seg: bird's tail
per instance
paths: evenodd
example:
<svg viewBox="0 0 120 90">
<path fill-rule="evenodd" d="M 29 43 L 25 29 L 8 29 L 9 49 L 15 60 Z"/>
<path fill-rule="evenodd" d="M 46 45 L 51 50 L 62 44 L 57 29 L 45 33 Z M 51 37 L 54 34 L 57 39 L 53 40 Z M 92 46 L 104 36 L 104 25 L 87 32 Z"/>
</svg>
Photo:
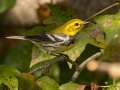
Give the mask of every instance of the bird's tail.
<svg viewBox="0 0 120 90">
<path fill-rule="evenodd" d="M 25 36 L 8 36 L 4 38 L 8 39 L 15 39 L 26 40 Z"/>
</svg>

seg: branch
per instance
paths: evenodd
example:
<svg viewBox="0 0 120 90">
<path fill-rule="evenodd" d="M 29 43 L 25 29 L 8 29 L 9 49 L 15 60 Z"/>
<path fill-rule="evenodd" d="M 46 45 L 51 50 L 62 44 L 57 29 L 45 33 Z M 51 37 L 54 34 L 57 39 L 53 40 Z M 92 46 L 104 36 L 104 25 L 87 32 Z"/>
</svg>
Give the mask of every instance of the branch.
<svg viewBox="0 0 120 90">
<path fill-rule="evenodd" d="M 29 71 L 31 72 L 28 73 L 33 74 L 38 71 L 40 70 L 43 71 L 50 67 L 51 66 L 57 63 L 62 61 L 66 61 L 70 59 L 69 58 L 67 55 L 59 55 L 59 56 L 47 61 L 41 62 L 40 63 L 39 67 L 37 67 Z"/>
<path fill-rule="evenodd" d="M 96 53 L 87 59 L 79 65 L 77 69 L 74 73 L 72 77 L 72 81 L 75 81 L 77 79 L 81 72 L 87 64 L 89 62 L 95 59 L 101 55 L 103 53 L 99 52 L 97 53 Z"/>
</svg>

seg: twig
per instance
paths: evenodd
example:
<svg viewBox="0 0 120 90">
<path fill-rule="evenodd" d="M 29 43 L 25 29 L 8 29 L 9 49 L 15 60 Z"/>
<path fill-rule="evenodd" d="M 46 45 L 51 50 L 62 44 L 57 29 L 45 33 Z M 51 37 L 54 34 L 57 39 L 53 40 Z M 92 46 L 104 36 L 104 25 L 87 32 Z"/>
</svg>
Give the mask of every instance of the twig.
<svg viewBox="0 0 120 90">
<path fill-rule="evenodd" d="M 99 52 L 97 53 L 96 53 L 87 59 L 79 65 L 77 69 L 74 73 L 72 77 L 72 81 L 75 81 L 77 79 L 81 72 L 83 70 L 87 63 L 95 59 L 101 55 L 103 53 Z"/>
<path fill-rule="evenodd" d="M 113 7 L 119 5 L 120 3 L 117 2 L 103 9 L 91 16 L 86 19 L 86 21 L 91 19 L 104 12 L 107 10 L 108 10 Z"/>
<path fill-rule="evenodd" d="M 56 57 L 51 60 L 43 62 L 40 63 L 42 64 L 38 67 L 37 67 L 29 72 L 30 74 L 34 74 L 36 72 L 40 70 L 41 70 L 45 71 L 43 69 L 49 68 L 50 66 L 55 64 L 61 61 L 63 61 L 70 60 L 68 59 L 70 58 L 65 55 L 61 55 L 57 57 Z"/>
</svg>

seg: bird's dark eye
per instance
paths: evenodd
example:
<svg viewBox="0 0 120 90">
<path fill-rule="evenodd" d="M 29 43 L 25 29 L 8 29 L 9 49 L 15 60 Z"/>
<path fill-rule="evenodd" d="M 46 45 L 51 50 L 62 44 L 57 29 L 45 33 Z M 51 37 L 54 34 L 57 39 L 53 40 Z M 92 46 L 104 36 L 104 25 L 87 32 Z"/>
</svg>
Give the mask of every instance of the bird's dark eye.
<svg viewBox="0 0 120 90">
<path fill-rule="evenodd" d="M 76 23 L 73 25 L 78 26 L 79 26 L 79 23 Z"/>
</svg>

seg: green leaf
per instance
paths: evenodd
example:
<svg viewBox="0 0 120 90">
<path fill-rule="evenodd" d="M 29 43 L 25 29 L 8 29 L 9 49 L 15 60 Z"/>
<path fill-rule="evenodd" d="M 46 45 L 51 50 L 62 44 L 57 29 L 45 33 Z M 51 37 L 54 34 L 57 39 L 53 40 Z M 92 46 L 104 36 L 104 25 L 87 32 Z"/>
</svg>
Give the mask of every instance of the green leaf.
<svg viewBox="0 0 120 90">
<path fill-rule="evenodd" d="M 0 0 L 0 13 L 2 13 L 9 9 L 15 4 L 16 0 Z"/>
<path fill-rule="evenodd" d="M 36 83 L 34 78 L 35 77 L 28 73 L 23 73 L 18 76 L 19 84 L 19 90 L 37 90 L 39 89 L 35 89 L 37 88 Z"/>
<path fill-rule="evenodd" d="M 105 39 L 106 43 L 110 43 L 108 42 L 111 41 L 111 40 L 118 31 L 119 31 L 120 27 L 120 20 L 119 22 L 120 19 L 119 14 L 120 16 L 120 12 L 117 13 L 113 15 L 106 15 L 100 16 L 97 18 L 96 19 L 97 24 L 100 26 L 103 31 L 104 31 L 106 40 Z"/>
<path fill-rule="evenodd" d="M 11 90 L 18 90 L 18 80 L 16 76 L 19 74 L 19 71 L 18 71 L 14 68 L 6 66 L 0 66 L 0 90 L 3 90 L 5 87 L 5 85 L 7 89 L 8 88 Z"/>
<path fill-rule="evenodd" d="M 52 65 L 49 69 L 49 71 L 48 75 L 52 77 L 57 81 L 59 81 L 60 77 L 60 69 L 58 64 L 56 64 Z"/>
<path fill-rule="evenodd" d="M 0 65 L 0 72 L 10 72 L 14 74 L 15 75 L 20 73 L 17 69 L 6 65 Z"/>
<path fill-rule="evenodd" d="M 42 77 L 37 81 L 37 83 L 40 87 L 41 88 L 43 89 L 41 90 L 59 90 L 58 87 L 59 89 L 59 84 L 54 80 L 46 76 Z"/>
<path fill-rule="evenodd" d="M 120 61 L 120 57 L 119 52 L 120 54 L 120 48 L 119 50 L 120 46 L 120 31 L 119 31 L 117 32 L 116 32 L 114 36 L 113 36 L 111 40 L 108 44 L 104 51 L 104 53 L 101 59 L 103 59 L 101 60 L 108 62 L 106 61 L 111 62 L 119 62 Z"/>
<path fill-rule="evenodd" d="M 62 90 L 77 90 L 77 89 L 79 86 L 79 84 L 71 82 L 67 82 L 69 83 L 66 83 L 60 86 L 59 89 Z"/>
<path fill-rule="evenodd" d="M 8 52 L 4 61 L 4 64 L 15 67 L 22 71 L 28 71 L 29 70 L 29 66 L 31 61 L 32 53 L 32 44 L 28 42 L 20 41 L 22 42 L 17 42 L 17 45 L 11 48 L 10 49 Z"/>
<path fill-rule="evenodd" d="M 35 64 L 30 68 L 30 72 L 33 74 L 35 75 L 33 76 L 39 77 L 43 74 L 49 75 L 56 78 L 58 81 L 59 77 L 59 71 L 60 73 L 58 65 L 56 64 L 58 60 L 59 59 L 55 58 L 50 60 L 49 58 L 49 60 L 37 62 L 37 64 Z M 46 72 L 47 69 L 48 72 Z"/>
</svg>

